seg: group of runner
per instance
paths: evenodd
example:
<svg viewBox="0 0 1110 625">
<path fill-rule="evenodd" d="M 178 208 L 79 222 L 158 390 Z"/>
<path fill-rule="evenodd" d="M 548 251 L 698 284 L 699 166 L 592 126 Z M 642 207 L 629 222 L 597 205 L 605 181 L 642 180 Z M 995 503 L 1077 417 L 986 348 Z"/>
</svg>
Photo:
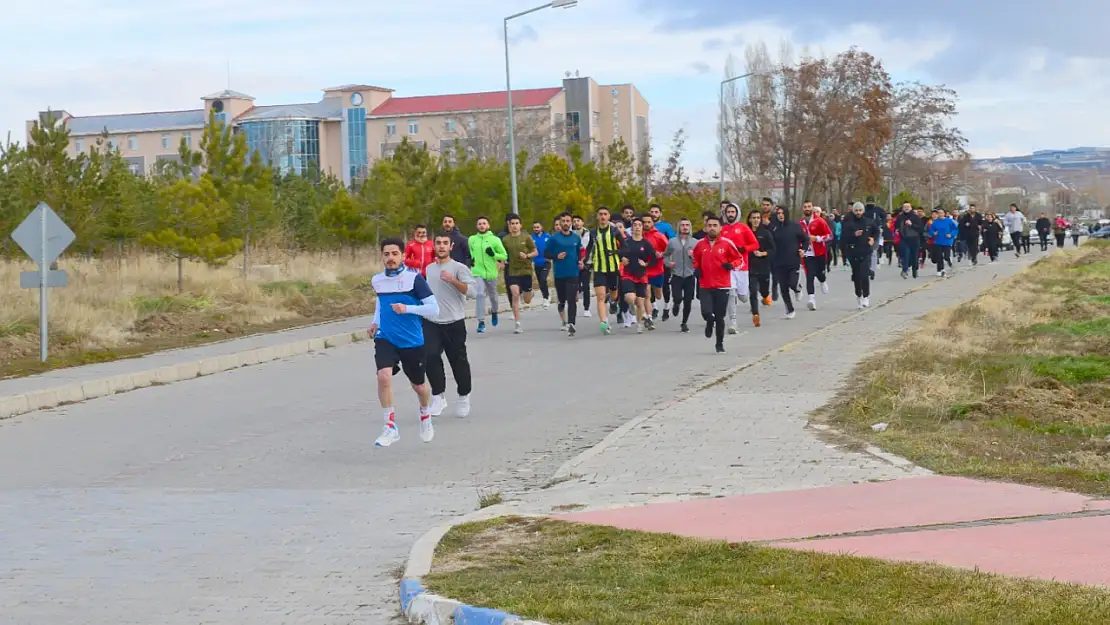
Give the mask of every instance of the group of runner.
<svg viewBox="0 0 1110 625">
<path fill-rule="evenodd" d="M 503 277 L 517 335 L 523 332 L 520 310 L 533 302 L 534 278 L 538 279 L 544 308 L 555 298 L 564 331 L 572 338 L 577 332 L 579 301 L 583 307 L 582 316 L 589 319 L 592 290 L 601 335 L 611 335 L 615 325 L 639 332 L 656 330 L 656 320 L 680 319 L 679 331 L 689 332 L 689 318 L 697 294 L 706 338 L 713 338 L 716 353 L 724 353 L 724 335 L 737 333 L 738 309 L 747 303 L 753 326 L 761 327 L 761 307 L 781 298 L 787 320 L 795 317 L 794 298 L 801 295 L 800 277 L 804 271 L 808 309 L 817 310 L 816 289 L 829 293 L 827 266 L 834 234 L 821 209 L 804 201 L 801 219 L 792 219 L 789 210 L 764 197 L 760 207 L 741 219 L 738 205 L 725 201 L 718 212 L 704 212 L 697 232 L 689 218 L 679 219 L 676 229 L 663 219 L 662 207 L 656 204 L 638 216 L 633 206 L 623 206 L 618 216 L 605 206 L 596 209 L 594 228 L 587 228 L 581 215 L 560 214 L 550 235 L 538 221 L 527 233 L 519 214 L 507 215 L 503 232 L 494 235 L 488 217 L 477 218 L 473 236 L 462 236 L 452 215 L 444 216 L 441 231 L 429 238 L 426 225 L 415 227 L 412 241 L 390 238 L 380 243 L 384 270 L 371 280 L 378 299 L 370 332 L 374 338 L 378 388 L 385 423 L 375 445 L 385 448 L 398 440 L 392 381 L 402 370 L 418 396 L 420 408 L 420 439 L 428 443 L 434 436 L 432 417 L 441 415 L 447 406 L 445 356 L 457 384 L 456 416 L 469 415 L 472 383 L 466 349 L 465 300 L 476 299 L 477 333 L 499 324 L 497 282 Z M 850 262 L 859 309 L 870 305 L 870 263 L 881 234 L 880 223 L 865 215 L 863 203 L 855 203 L 852 212 L 840 219 L 839 249 Z M 553 278 L 554 298 L 548 292 L 547 277 Z"/>
</svg>

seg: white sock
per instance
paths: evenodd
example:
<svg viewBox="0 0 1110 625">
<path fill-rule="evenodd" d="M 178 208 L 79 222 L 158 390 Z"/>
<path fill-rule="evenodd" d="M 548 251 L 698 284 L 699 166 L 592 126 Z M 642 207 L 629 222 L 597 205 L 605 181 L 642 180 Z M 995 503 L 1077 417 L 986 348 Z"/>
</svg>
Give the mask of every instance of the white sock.
<svg viewBox="0 0 1110 625">
<path fill-rule="evenodd" d="M 428 406 L 422 406 L 419 408 L 421 421 L 426 420 L 424 419 L 430 418 L 430 405 Z"/>
<path fill-rule="evenodd" d="M 393 407 L 388 407 L 383 409 L 384 420 L 387 424 L 394 425 L 394 417 L 395 411 Z"/>
</svg>

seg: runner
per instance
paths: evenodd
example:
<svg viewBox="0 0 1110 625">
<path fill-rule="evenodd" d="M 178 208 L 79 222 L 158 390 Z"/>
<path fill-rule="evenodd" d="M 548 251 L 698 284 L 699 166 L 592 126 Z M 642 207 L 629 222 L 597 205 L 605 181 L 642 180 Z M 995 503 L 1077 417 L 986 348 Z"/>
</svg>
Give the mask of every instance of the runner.
<svg viewBox="0 0 1110 625">
<path fill-rule="evenodd" d="M 986 215 L 982 231 L 983 237 L 983 242 L 986 248 L 990 262 L 995 262 L 998 257 L 1004 230 L 1002 222 L 998 221 L 995 213 L 991 212 Z"/>
<path fill-rule="evenodd" d="M 1052 228 L 1052 221 L 1048 218 L 1047 214 L 1042 212 L 1036 221 L 1036 229 L 1039 239 L 1040 247 L 1042 252 L 1047 252 L 1049 245 L 1049 238 Z"/>
<path fill-rule="evenodd" d="M 721 220 L 715 216 L 706 220 L 706 238 L 697 243 L 694 250 L 693 265 L 698 276 L 702 318 L 706 321 L 705 338 L 715 337 L 715 351 L 719 354 L 726 353 L 723 342 L 725 333 L 725 319 L 732 286 L 732 270 L 740 262 L 741 254 L 731 240 L 721 236 Z"/>
<path fill-rule="evenodd" d="M 596 212 L 596 227 L 590 234 L 587 246 L 586 256 L 593 269 L 593 281 L 601 334 L 606 335 L 611 334 L 612 330 L 608 316 L 616 313 L 618 309 L 616 300 L 620 287 L 620 250 L 623 237 L 617 227 L 610 223 L 611 213 L 607 207 L 601 205 Z"/>
<path fill-rule="evenodd" d="M 748 303 L 749 291 L 748 253 L 758 247 L 758 242 L 754 234 L 748 226 L 739 219 L 739 209 L 735 204 L 729 203 L 725 211 L 725 216 L 721 228 L 721 236 L 731 241 L 738 249 L 741 255 L 740 262 L 732 269 L 732 290 L 730 294 L 727 310 L 728 323 L 727 328 L 728 334 L 733 335 L 737 334 L 737 310 L 740 303 Z"/>
<path fill-rule="evenodd" d="M 543 223 L 537 220 L 532 224 L 532 238 L 538 254 L 533 260 L 536 281 L 541 294 L 542 304 L 545 309 L 549 308 L 553 298 L 549 291 L 549 276 L 551 268 L 545 255 L 546 246 L 551 236 L 544 229 Z"/>
<path fill-rule="evenodd" d="M 665 266 L 663 262 L 663 256 L 668 244 L 668 239 L 663 233 L 656 229 L 654 217 L 650 214 L 645 214 L 640 219 L 643 225 L 643 237 L 650 242 L 656 253 L 656 258 L 649 267 L 647 273 L 650 290 L 647 306 L 647 313 L 653 320 L 659 316 L 659 311 L 654 305 L 655 300 L 664 300 L 665 272 Z M 663 319 L 667 320 L 669 311 L 665 309 Z M 648 329 L 654 329 L 654 324 L 650 324 Z"/>
<path fill-rule="evenodd" d="M 405 243 L 401 239 L 387 238 L 379 244 L 385 270 L 372 277 L 372 283 L 377 299 L 370 331 L 374 338 L 379 403 L 383 410 L 385 424 L 381 434 L 374 443 L 379 447 L 387 447 L 399 440 L 399 432 L 396 426 L 392 380 L 395 375 L 403 370 L 418 398 L 420 418 L 420 439 L 430 443 L 435 435 L 430 413 L 430 391 L 425 374 L 425 347 L 421 320 L 439 315 L 439 306 L 426 280 L 416 271 L 406 270 L 403 263 Z"/>
<path fill-rule="evenodd" d="M 706 237 L 705 230 L 705 223 L 708 218 L 713 217 L 717 215 L 711 211 L 703 211 L 701 215 L 701 228 L 693 234 L 693 239 L 700 240 Z"/>
<path fill-rule="evenodd" d="M 517 214 L 511 214 L 508 219 L 508 233 L 503 239 L 504 248 L 508 256 L 505 278 L 506 290 L 508 294 L 515 324 L 514 333 L 519 334 L 523 333 L 520 317 L 522 298 L 524 305 L 530 305 L 533 296 L 532 285 L 533 264 L 532 259 L 539 255 L 536 246 L 531 236 L 521 231 L 521 219 Z"/>
<path fill-rule="evenodd" d="M 632 222 L 631 236 L 623 241 L 620 251 L 621 264 L 620 277 L 620 290 L 630 312 L 625 315 L 626 327 L 636 326 L 636 333 L 642 333 L 644 325 L 654 330 L 654 324 L 649 314 L 647 297 L 648 281 L 647 270 L 656 260 L 656 251 L 650 242 L 643 238 L 643 222 L 636 218 Z M 643 324 L 639 323 L 642 318 Z"/>
<path fill-rule="evenodd" d="M 851 267 L 851 272 L 858 308 L 861 309 L 869 307 L 870 287 L 871 280 L 869 270 L 873 246 L 879 235 L 879 227 L 874 221 L 866 217 L 863 203 L 855 202 L 852 213 L 844 217 L 842 228 L 842 240 L 845 245 L 843 252 Z"/>
<path fill-rule="evenodd" d="M 624 225 L 626 231 L 631 232 L 632 221 L 635 219 L 635 208 L 629 204 L 625 204 L 621 210 L 621 220 Z"/>
<path fill-rule="evenodd" d="M 758 242 L 758 249 L 753 249 L 749 254 L 748 264 L 749 268 L 749 299 L 753 323 L 754 327 L 760 327 L 761 323 L 759 311 L 760 296 L 767 307 L 771 304 L 770 292 L 771 264 L 771 259 L 774 255 L 775 246 L 773 234 L 765 223 L 764 215 L 756 209 L 749 213 L 747 221 L 748 227 L 752 229 Z"/>
<path fill-rule="evenodd" d="M 590 232 L 585 226 L 584 219 L 578 215 L 572 215 L 572 228 L 574 232 L 578 234 L 582 242 L 583 250 L 583 266 L 579 274 L 579 290 L 583 303 L 583 317 L 588 318 L 592 317 L 590 309 L 591 297 L 590 299 L 592 259 L 587 256 L 586 250 L 589 248 L 590 240 Z M 604 301 L 600 303 L 604 306 Z"/>
<path fill-rule="evenodd" d="M 948 217 L 944 209 L 934 209 L 934 217 L 929 228 L 929 234 L 933 239 L 933 261 L 937 267 L 937 277 L 947 277 L 946 263 L 951 266 L 951 253 L 958 231 L 958 227 L 954 220 Z"/>
<path fill-rule="evenodd" d="M 669 240 L 664 259 L 665 264 L 671 273 L 670 288 L 672 293 L 671 300 L 673 307 L 671 311 L 672 316 L 678 317 L 681 303 L 681 319 L 680 332 L 689 332 L 688 322 L 695 293 L 696 285 L 693 263 L 693 251 L 698 241 L 691 236 L 692 225 L 689 219 L 683 218 L 678 222 L 679 230 L 677 236 Z"/>
<path fill-rule="evenodd" d="M 451 255 L 452 259 L 468 267 L 473 267 L 474 264 L 469 249 L 468 237 L 462 234 L 457 227 L 454 216 L 450 214 L 445 214 L 441 223 L 443 232 L 450 234 L 452 242 Z"/>
<path fill-rule="evenodd" d="M 961 237 L 961 249 L 966 251 L 967 256 L 971 261 L 973 266 L 977 265 L 984 220 L 983 215 L 978 213 L 975 203 L 970 203 L 966 212 L 960 216 L 958 224 L 958 233 Z"/>
<path fill-rule="evenodd" d="M 879 229 L 879 235 L 873 244 L 872 255 L 870 266 L 869 275 L 871 280 L 875 279 L 879 260 L 880 250 L 883 245 L 882 231 L 881 229 L 886 220 L 886 212 L 876 204 L 874 196 L 868 196 L 866 200 L 865 215 L 875 223 Z"/>
<path fill-rule="evenodd" d="M 820 217 L 812 203 L 808 200 L 803 203 L 803 217 L 802 225 L 809 237 L 809 244 L 805 250 L 804 265 L 806 276 L 806 285 L 808 297 L 808 309 L 812 311 L 817 310 L 815 291 L 815 280 L 820 283 L 822 292 L 827 295 L 829 291 L 826 272 L 826 263 L 827 257 L 826 243 L 832 239 L 832 232 L 827 223 Z"/>
<path fill-rule="evenodd" d="M 791 295 L 799 293 L 799 273 L 802 261 L 809 246 L 809 236 L 800 222 L 792 220 L 786 207 L 778 206 L 776 214 L 777 219 L 772 222 L 772 231 L 774 239 L 775 253 L 772 259 L 772 283 L 777 283 L 786 311 L 784 319 L 795 319 L 795 311 Z"/>
<path fill-rule="evenodd" d="M 662 207 L 658 204 L 650 204 L 649 211 L 654 221 L 655 229 L 667 237 L 668 241 L 676 237 L 677 234 L 672 226 L 663 220 L 662 213 Z M 663 312 L 663 321 L 667 320 L 670 312 L 669 307 L 671 300 L 671 269 L 664 263 L 662 298 L 664 303 Z"/>
<path fill-rule="evenodd" d="M 1003 216 L 1002 222 L 1013 244 L 1016 257 L 1020 258 L 1022 245 L 1022 235 L 1026 225 L 1027 221 L 1024 215 L 1018 208 L 1017 203 L 1010 203 L 1008 213 Z"/>
<path fill-rule="evenodd" d="M 476 315 L 478 322 L 477 333 L 485 333 L 486 302 L 488 302 L 492 326 L 498 326 L 498 304 L 499 298 L 497 290 L 499 268 L 508 258 L 502 240 L 490 231 L 490 223 L 487 217 L 481 215 L 476 221 L 476 234 L 469 237 L 468 244 L 471 256 L 474 262 L 473 273 L 476 280 Z"/>
<path fill-rule="evenodd" d="M 911 203 L 905 202 L 902 206 L 902 213 L 898 215 L 895 229 L 900 238 L 900 251 L 901 277 L 907 280 L 911 272 L 914 279 L 918 279 L 919 271 L 919 257 L 922 240 L 925 234 L 925 227 L 921 219 L 914 211 Z"/>
<path fill-rule="evenodd" d="M 577 313 L 577 297 L 579 285 L 579 276 L 584 264 L 581 259 L 582 241 L 578 234 L 572 231 L 572 216 L 564 211 L 557 219 L 559 229 L 547 241 L 546 253 L 554 268 L 554 280 L 556 295 L 558 299 L 558 309 L 563 326 L 569 337 L 573 337 L 576 332 L 575 326 Z"/>
<path fill-rule="evenodd" d="M 404 248 L 404 265 L 408 268 L 419 273 L 424 277 L 428 265 L 434 261 L 434 247 L 432 241 L 428 239 L 426 226 L 422 224 L 414 227 L 414 238 Z"/>
<path fill-rule="evenodd" d="M 458 398 L 456 413 L 461 418 L 470 414 L 470 395 L 472 388 L 472 377 L 466 349 L 465 303 L 468 298 L 473 299 L 477 290 L 476 281 L 469 268 L 451 257 L 453 244 L 450 232 L 442 232 L 434 238 L 436 261 L 427 268 L 427 281 L 439 307 L 436 317 L 423 319 L 427 375 L 432 395 L 429 413 L 434 417 L 440 416 L 447 405 L 446 396 L 446 378 L 441 356 L 446 355 L 456 382 Z"/>
</svg>

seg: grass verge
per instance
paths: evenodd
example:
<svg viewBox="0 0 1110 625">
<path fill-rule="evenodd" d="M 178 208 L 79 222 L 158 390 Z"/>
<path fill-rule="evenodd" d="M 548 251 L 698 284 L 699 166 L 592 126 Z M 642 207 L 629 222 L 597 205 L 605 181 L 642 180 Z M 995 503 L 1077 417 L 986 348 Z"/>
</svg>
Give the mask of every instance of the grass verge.
<svg viewBox="0 0 1110 625">
<path fill-rule="evenodd" d="M 1094 241 L 1078 249 L 1052 254 L 965 304 L 930 314 L 917 326 L 859 365 L 839 399 L 814 417 L 829 424 L 939 473 L 1063 488 L 1100 496 L 1110 496 L 1110 301 L 1110 243 Z M 881 421 L 890 424 L 883 432 L 874 432 L 870 426 Z"/>
<path fill-rule="evenodd" d="M 29 265 L 11 262 L 0 263 L 0 378 L 28 375 L 54 369 L 135 357 L 160 350 L 192 346 L 262 332 L 274 331 L 371 313 L 373 297 L 368 278 L 380 268 L 375 255 L 368 253 L 357 256 L 346 254 L 258 257 L 249 277 L 243 278 L 236 260 L 219 269 L 191 263 L 186 264 L 184 293 L 177 293 L 176 265 L 153 256 L 134 256 L 118 261 L 64 259 L 59 266 L 70 274 L 70 286 L 50 290 L 50 360 L 44 364 L 38 360 L 38 290 L 19 288 L 18 272 L 32 269 Z"/>
<path fill-rule="evenodd" d="M 694 539 L 539 519 L 504 517 L 453 528 L 438 546 L 433 572 L 423 580 L 432 592 L 475 605 L 498 608 L 525 617 L 561 625 L 649 623 L 697 623 L 701 625 L 744 623 L 1052 623 L 1056 624 L 1104 622 L 1110 610 L 1110 591 L 1060 583 L 1017 579 L 926 564 L 910 564 Z"/>
</svg>

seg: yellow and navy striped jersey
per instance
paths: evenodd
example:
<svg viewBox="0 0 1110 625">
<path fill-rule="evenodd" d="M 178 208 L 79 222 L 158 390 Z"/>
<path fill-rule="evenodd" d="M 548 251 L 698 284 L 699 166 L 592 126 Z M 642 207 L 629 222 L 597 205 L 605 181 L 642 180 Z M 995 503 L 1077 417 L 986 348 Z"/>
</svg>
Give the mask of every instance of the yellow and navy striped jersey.
<svg viewBox="0 0 1110 625">
<path fill-rule="evenodd" d="M 587 256 L 591 263 L 595 273 L 611 273 L 618 272 L 620 267 L 619 251 L 623 240 L 617 228 L 611 224 L 604 228 L 596 228 L 592 231 Z"/>
</svg>

